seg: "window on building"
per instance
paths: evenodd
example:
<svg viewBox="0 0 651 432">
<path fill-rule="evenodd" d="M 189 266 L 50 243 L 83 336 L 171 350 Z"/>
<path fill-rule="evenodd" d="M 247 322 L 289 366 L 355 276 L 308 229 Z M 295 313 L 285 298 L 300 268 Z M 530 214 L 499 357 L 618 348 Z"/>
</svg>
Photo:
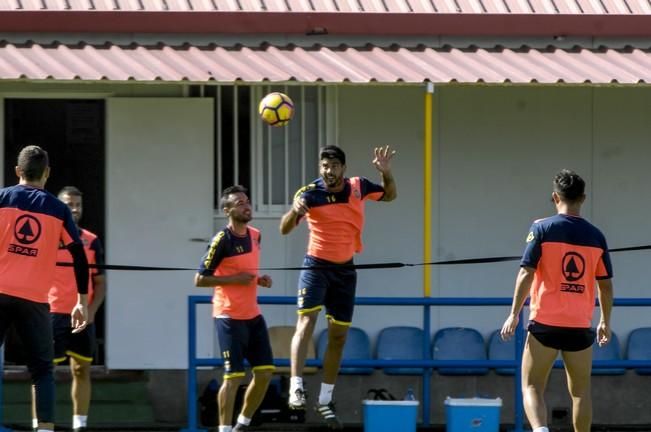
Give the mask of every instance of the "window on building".
<svg viewBox="0 0 651 432">
<path fill-rule="evenodd" d="M 292 202 L 294 192 L 318 176 L 318 148 L 328 143 L 336 143 L 336 89 L 322 86 L 247 86 L 243 85 L 225 86 L 204 87 L 203 97 L 213 97 L 215 102 L 215 213 L 221 216 L 218 208 L 219 195 L 224 188 L 233 184 L 241 184 L 248 188 L 254 209 L 258 216 L 280 216 Z M 264 95 L 274 90 L 288 94 L 295 104 L 294 118 L 287 126 L 276 128 L 268 126 L 258 118 L 258 103 Z"/>
</svg>

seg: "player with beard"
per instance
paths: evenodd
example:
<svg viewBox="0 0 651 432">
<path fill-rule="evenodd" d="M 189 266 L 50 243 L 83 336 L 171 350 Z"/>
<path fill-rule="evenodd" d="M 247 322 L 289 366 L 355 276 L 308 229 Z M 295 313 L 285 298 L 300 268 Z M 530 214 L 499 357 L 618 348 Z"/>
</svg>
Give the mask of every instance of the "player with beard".
<svg viewBox="0 0 651 432">
<path fill-rule="evenodd" d="M 87 421 L 91 399 L 91 366 L 96 350 L 96 331 L 94 323 L 97 311 L 104 301 L 106 290 L 106 280 L 104 272 L 101 268 L 92 268 L 89 275 L 88 298 L 88 325 L 82 332 L 71 333 L 70 315 L 75 305 L 77 296 L 74 271 L 70 266 L 57 266 L 52 284 L 48 294 L 54 339 L 54 364 L 60 364 L 68 358 L 72 378 L 71 395 L 73 414 L 72 423 L 73 432 L 83 432 L 87 430 Z M 66 186 L 59 192 L 58 197 L 70 210 L 82 243 L 89 264 L 104 265 L 103 248 L 97 235 L 79 226 L 83 211 L 83 201 L 82 192 L 74 186 Z M 70 253 L 66 248 L 60 247 L 57 253 L 57 262 L 66 263 L 71 261 Z M 36 428 L 37 420 L 33 418 L 33 424 Z"/>
<path fill-rule="evenodd" d="M 248 225 L 252 218 L 251 204 L 244 187 L 237 185 L 224 189 L 220 204 L 229 221 L 227 226 L 215 235 L 202 259 L 195 280 L 196 287 L 214 287 L 213 316 L 224 363 L 223 383 L 218 394 L 219 418 L 219 432 L 244 431 L 248 430 L 253 415 L 263 400 L 274 369 L 272 352 L 266 324 L 257 302 L 257 286 L 271 287 L 272 281 L 269 275 L 258 276 L 260 245 L 260 231 Z M 236 393 L 245 374 L 244 359 L 248 359 L 253 371 L 253 378 L 246 390 L 243 406 L 235 427 L 231 428 Z"/>
<path fill-rule="evenodd" d="M 397 197 L 396 185 L 391 172 L 390 162 L 395 153 L 389 146 L 375 149 L 372 163 L 381 174 L 381 184 L 376 184 L 363 177 L 345 177 L 346 163 L 345 153 L 339 147 L 330 145 L 321 149 L 319 167 L 320 178 L 302 188 L 295 194 L 293 206 L 281 219 L 280 232 L 287 235 L 305 217 L 310 231 L 308 249 L 303 264 L 306 268 L 300 272 L 298 287 L 298 319 L 291 347 L 291 370 L 289 407 L 293 409 L 305 409 L 306 399 L 302 376 L 309 341 L 311 340 L 320 310 L 325 307 L 328 324 L 328 341 L 323 363 L 323 376 L 320 393 L 315 409 L 331 429 L 341 429 L 342 425 L 336 416 L 332 396 L 341 361 L 348 330 L 352 323 L 356 284 L 356 271 L 352 267 L 354 254 L 363 251 L 361 238 L 364 221 L 364 200 L 391 201 Z"/>
</svg>

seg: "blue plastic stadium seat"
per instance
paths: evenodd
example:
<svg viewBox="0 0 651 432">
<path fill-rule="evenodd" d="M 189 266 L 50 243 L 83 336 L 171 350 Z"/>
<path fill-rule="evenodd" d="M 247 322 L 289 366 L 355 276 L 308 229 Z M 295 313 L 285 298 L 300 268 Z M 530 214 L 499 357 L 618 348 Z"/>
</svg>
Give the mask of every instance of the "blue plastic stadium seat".
<svg viewBox="0 0 651 432">
<path fill-rule="evenodd" d="M 500 330 L 498 329 L 493 332 L 490 337 L 488 347 L 488 360 L 515 360 L 515 337 L 510 338 L 508 341 L 503 341 L 500 336 Z M 514 375 L 515 371 L 515 368 L 496 368 L 495 372 L 500 375 Z"/>
<path fill-rule="evenodd" d="M 423 360 L 423 330 L 417 327 L 401 326 L 385 327 L 379 334 L 377 340 L 377 360 Z M 423 368 L 393 367 L 384 369 L 384 373 L 391 375 L 421 375 L 423 372 Z"/>
<path fill-rule="evenodd" d="M 289 359 L 291 356 L 291 343 L 295 330 L 295 326 L 269 326 L 268 332 L 274 359 Z M 307 350 L 307 360 L 312 360 L 316 359 L 316 348 L 313 340 L 310 339 Z M 290 366 L 279 366 L 274 370 L 274 374 L 290 374 Z M 304 375 L 314 374 L 318 372 L 318 368 L 314 366 L 306 366 L 303 370 Z"/>
<path fill-rule="evenodd" d="M 372 360 L 370 341 L 368 336 L 364 330 L 356 327 L 350 327 L 343 352 L 342 360 Z M 342 367 L 339 373 L 344 374 L 369 375 L 372 374 L 374 369 L 370 367 Z M 319 336 L 317 346 L 317 354 L 319 359 L 323 362 L 327 344 L 328 336 L 326 328 Z"/>
<path fill-rule="evenodd" d="M 433 360 L 486 360 L 487 356 L 486 349 L 483 337 L 477 330 L 466 328 L 454 327 L 456 328 L 444 328 L 437 331 L 434 337 L 433 348 Z M 484 375 L 488 373 L 488 368 L 482 367 L 476 368 L 438 368 L 438 373 L 442 375 Z"/>
<path fill-rule="evenodd" d="M 639 328 L 634 330 L 629 334 L 627 346 L 627 353 L 626 358 L 629 360 L 647 360 L 651 361 L 651 327 L 645 327 L 643 328 Z M 643 375 L 651 375 L 651 368 L 635 368 L 636 373 Z"/>
<path fill-rule="evenodd" d="M 593 360 L 621 360 L 621 349 L 619 340 L 615 333 L 611 333 L 611 339 L 609 343 L 601 347 L 600 347 L 596 341 L 593 345 Z M 626 368 L 598 369 L 592 368 L 592 375 L 622 375 L 626 373 Z"/>
</svg>

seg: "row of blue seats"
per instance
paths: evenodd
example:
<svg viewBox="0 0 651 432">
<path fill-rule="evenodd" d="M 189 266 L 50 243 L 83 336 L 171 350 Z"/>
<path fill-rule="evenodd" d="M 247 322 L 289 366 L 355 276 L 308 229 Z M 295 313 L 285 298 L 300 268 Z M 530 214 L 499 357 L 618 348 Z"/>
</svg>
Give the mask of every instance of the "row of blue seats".
<svg viewBox="0 0 651 432">
<path fill-rule="evenodd" d="M 506 342 L 502 341 L 498 329 L 491 333 L 487 347 L 482 334 L 475 329 L 456 327 L 438 329 L 435 333 L 432 345 L 431 360 L 512 360 L 515 356 L 515 339 Z M 344 350 L 343 359 L 412 360 L 423 360 L 423 330 L 416 327 L 394 326 L 385 328 L 378 334 L 375 356 L 372 355 L 370 339 L 365 331 L 356 327 L 351 327 Z M 626 360 L 651 360 L 651 327 L 634 329 L 629 335 L 626 350 Z M 593 360 L 622 360 L 621 349 L 618 337 L 613 332 L 610 344 L 600 347 L 595 343 L 593 353 Z M 438 368 L 437 372 L 442 375 L 482 375 L 488 373 L 489 368 Z M 422 374 L 422 368 L 396 368 L 384 368 L 384 373 L 398 375 L 413 375 Z M 327 343 L 327 331 L 324 330 L 318 337 L 316 354 L 322 361 Z M 341 370 L 341 374 L 372 374 L 374 369 L 365 367 L 346 367 Z M 593 375 L 620 375 L 626 373 L 624 368 L 593 369 Z M 496 368 L 496 374 L 513 375 L 514 368 Z M 643 375 L 651 375 L 651 368 L 634 368 L 637 373 Z"/>
</svg>

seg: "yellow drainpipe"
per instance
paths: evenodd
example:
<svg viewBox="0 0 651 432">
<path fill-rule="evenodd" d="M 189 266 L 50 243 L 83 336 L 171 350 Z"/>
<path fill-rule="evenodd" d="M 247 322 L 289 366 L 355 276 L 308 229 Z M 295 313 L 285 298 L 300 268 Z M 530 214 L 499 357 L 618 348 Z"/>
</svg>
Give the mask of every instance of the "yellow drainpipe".
<svg viewBox="0 0 651 432">
<path fill-rule="evenodd" d="M 424 191 L 423 252 L 423 263 L 431 262 L 431 252 L 432 234 L 431 230 L 432 212 L 432 113 L 432 105 L 434 89 L 434 84 L 430 82 L 426 83 L 424 115 Z M 423 291 L 424 297 L 431 297 L 431 266 L 423 265 Z"/>
</svg>

